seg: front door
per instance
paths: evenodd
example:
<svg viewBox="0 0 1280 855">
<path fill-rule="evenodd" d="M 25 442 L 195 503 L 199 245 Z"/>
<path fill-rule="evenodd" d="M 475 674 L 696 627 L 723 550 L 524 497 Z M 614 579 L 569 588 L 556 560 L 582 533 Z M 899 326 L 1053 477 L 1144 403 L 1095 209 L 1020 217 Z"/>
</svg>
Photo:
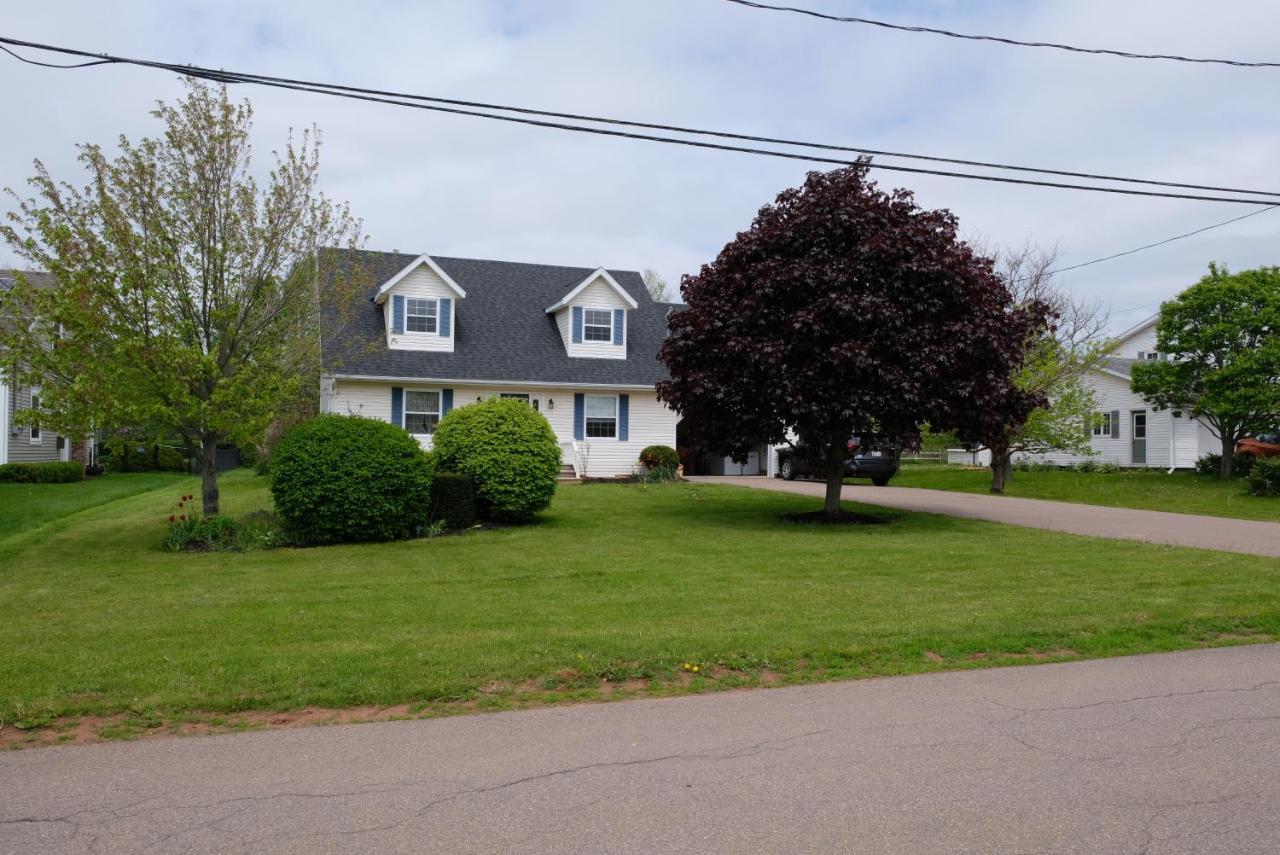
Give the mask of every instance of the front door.
<svg viewBox="0 0 1280 855">
<path fill-rule="evenodd" d="M 1143 411 L 1132 411 L 1132 464 L 1137 465 L 1146 465 L 1147 412 Z"/>
</svg>

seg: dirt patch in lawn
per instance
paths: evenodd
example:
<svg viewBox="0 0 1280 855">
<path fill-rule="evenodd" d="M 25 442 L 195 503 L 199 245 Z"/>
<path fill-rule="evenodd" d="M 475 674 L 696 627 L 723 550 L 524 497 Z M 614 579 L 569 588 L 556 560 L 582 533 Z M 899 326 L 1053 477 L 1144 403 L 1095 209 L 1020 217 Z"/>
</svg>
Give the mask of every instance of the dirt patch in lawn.
<svg viewBox="0 0 1280 855">
<path fill-rule="evenodd" d="M 754 672 L 717 666 L 695 672 L 686 669 L 658 679 L 636 677 L 601 680 L 568 667 L 542 679 L 528 679 L 515 683 L 493 680 L 479 687 L 472 697 L 385 706 L 367 705 L 344 708 L 306 707 L 294 710 L 245 710 L 234 712 L 186 711 L 172 714 L 154 711 L 25 719 L 18 723 L 0 722 L 0 750 L 206 735 L 251 731 L 431 718 L 470 713 L 522 709 L 564 703 L 596 702 L 780 685 L 786 675 L 768 670 Z"/>
</svg>

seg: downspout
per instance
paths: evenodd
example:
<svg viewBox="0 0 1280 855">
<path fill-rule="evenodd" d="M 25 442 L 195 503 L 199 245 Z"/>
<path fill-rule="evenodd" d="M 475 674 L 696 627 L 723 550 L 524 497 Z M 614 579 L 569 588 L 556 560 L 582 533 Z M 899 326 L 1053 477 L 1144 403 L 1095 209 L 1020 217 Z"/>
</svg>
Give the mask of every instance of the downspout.
<svg viewBox="0 0 1280 855">
<path fill-rule="evenodd" d="M 1166 474 L 1173 474 L 1176 469 L 1176 426 L 1181 414 L 1177 411 L 1171 411 L 1171 421 L 1169 434 L 1170 466 Z"/>
</svg>

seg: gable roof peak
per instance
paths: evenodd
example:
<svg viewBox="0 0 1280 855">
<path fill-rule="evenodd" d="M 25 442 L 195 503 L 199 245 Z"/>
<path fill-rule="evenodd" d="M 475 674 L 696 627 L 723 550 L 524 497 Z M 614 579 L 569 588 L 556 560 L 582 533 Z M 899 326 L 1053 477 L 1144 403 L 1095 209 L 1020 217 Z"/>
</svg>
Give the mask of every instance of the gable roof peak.
<svg viewBox="0 0 1280 855">
<path fill-rule="evenodd" d="M 461 298 L 467 297 L 465 290 L 427 254 L 424 253 L 416 258 L 397 273 L 379 288 L 374 298 L 374 302 L 378 304 L 384 303 L 391 289 L 424 263 L 430 269 L 450 288 Z"/>
<path fill-rule="evenodd" d="M 594 281 L 598 278 L 604 280 L 622 299 L 631 309 L 636 309 L 638 305 L 637 301 L 627 292 L 605 268 L 599 267 L 574 287 L 565 295 L 546 309 L 546 313 L 551 314 L 565 307 Z"/>
</svg>

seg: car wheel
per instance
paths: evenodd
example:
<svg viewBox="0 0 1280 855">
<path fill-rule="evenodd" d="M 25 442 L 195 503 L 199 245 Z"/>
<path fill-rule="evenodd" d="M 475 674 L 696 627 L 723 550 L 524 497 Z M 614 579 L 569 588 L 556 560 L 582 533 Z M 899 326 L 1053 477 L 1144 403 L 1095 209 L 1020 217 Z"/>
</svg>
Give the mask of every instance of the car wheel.
<svg viewBox="0 0 1280 855">
<path fill-rule="evenodd" d="M 782 479 L 787 480 L 794 480 L 796 474 L 793 462 L 790 458 L 782 460 L 779 466 L 779 474 Z"/>
<path fill-rule="evenodd" d="M 889 482 L 890 479 L 887 477 L 879 477 L 871 479 L 874 486 L 886 486 Z"/>
</svg>

